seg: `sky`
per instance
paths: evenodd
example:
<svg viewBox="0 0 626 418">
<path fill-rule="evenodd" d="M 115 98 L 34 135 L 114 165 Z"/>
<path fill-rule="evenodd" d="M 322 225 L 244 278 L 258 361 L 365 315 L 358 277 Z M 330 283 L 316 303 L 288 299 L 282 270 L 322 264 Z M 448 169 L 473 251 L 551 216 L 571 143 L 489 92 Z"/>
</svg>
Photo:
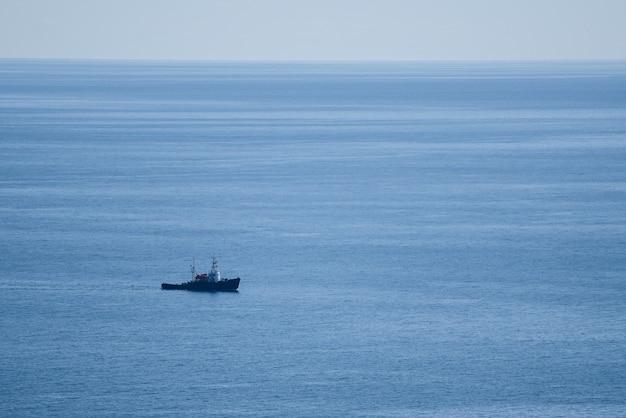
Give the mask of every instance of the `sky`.
<svg viewBox="0 0 626 418">
<path fill-rule="evenodd" d="M 533 60 L 626 59 L 626 0 L 0 0 L 0 58 L 123 59 L 261 61 L 344 61 L 350 61 Z"/>
</svg>

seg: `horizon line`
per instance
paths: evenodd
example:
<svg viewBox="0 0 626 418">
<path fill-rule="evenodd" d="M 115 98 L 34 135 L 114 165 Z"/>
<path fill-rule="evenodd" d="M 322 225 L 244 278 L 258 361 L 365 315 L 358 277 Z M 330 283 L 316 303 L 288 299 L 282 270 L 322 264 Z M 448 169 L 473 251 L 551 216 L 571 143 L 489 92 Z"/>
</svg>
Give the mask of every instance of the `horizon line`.
<svg viewBox="0 0 626 418">
<path fill-rule="evenodd" d="M 0 61 L 65 61 L 84 62 L 89 61 L 93 62 L 104 61 L 133 62 L 172 62 L 205 63 L 269 63 L 281 64 L 300 63 L 322 63 L 335 64 L 365 63 L 370 64 L 383 63 L 556 63 L 579 62 L 626 62 L 626 58 L 552 58 L 530 59 L 519 58 L 517 59 L 212 59 L 190 58 L 79 58 L 73 57 L 69 58 L 63 57 L 0 57 Z"/>
</svg>

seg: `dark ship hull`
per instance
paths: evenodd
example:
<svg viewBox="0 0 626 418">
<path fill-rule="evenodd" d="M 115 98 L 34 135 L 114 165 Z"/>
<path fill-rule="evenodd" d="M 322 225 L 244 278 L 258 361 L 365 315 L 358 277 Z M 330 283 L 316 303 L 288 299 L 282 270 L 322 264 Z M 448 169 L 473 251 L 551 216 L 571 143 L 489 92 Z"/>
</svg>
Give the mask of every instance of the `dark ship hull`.
<svg viewBox="0 0 626 418">
<path fill-rule="evenodd" d="M 162 289 L 171 290 L 185 290 L 205 292 L 236 292 L 238 289 L 240 278 L 233 279 L 224 279 L 216 282 L 212 282 L 205 280 L 195 280 L 180 284 L 176 284 L 162 283 Z"/>
</svg>

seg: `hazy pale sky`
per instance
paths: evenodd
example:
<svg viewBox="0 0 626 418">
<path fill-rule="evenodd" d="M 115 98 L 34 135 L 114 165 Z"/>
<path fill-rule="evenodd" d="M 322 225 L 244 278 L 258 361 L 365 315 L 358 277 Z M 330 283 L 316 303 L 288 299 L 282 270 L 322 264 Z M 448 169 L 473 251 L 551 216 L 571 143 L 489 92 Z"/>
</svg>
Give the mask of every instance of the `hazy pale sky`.
<svg viewBox="0 0 626 418">
<path fill-rule="evenodd" d="M 21 58 L 251 60 L 528 60 L 563 59 L 626 59 L 626 0 L 12 0 L 0 0 L 0 58 Z"/>
</svg>

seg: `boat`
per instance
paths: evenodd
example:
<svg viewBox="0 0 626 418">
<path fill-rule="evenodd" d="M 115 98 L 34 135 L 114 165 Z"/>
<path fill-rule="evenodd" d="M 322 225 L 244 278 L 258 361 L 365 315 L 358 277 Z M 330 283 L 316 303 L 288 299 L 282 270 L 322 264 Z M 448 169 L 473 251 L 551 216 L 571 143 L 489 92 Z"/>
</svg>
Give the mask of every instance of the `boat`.
<svg viewBox="0 0 626 418">
<path fill-rule="evenodd" d="M 162 283 L 161 288 L 167 290 L 184 290 L 210 292 L 237 292 L 240 281 L 239 277 L 231 279 L 221 277 L 216 257 L 213 257 L 211 270 L 209 273 L 201 274 L 196 274 L 195 259 L 191 267 L 192 280 L 181 284 L 176 284 Z"/>
</svg>

